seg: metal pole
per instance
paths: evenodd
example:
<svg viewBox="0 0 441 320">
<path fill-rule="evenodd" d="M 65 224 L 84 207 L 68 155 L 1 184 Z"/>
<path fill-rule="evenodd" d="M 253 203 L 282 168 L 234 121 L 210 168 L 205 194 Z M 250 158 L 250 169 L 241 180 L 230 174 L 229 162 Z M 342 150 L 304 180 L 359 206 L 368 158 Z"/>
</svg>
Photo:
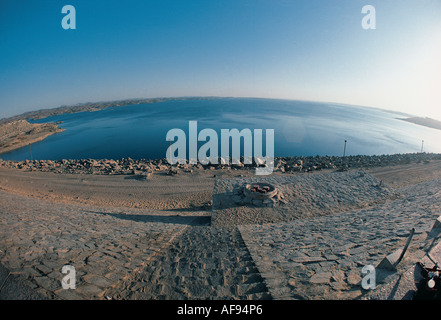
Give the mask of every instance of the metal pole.
<svg viewBox="0 0 441 320">
<path fill-rule="evenodd" d="M 343 156 L 341 162 L 341 169 L 339 170 L 344 171 L 346 170 L 345 165 L 345 158 L 346 146 L 347 140 L 344 140 L 344 147 Z"/>
<path fill-rule="evenodd" d="M 409 246 L 411 240 L 414 234 L 415 230 L 413 227 L 410 232 L 410 234 L 404 247 L 399 258 L 395 264 L 396 265 L 398 265 L 400 263 L 404 256 Z"/>
<path fill-rule="evenodd" d="M 423 153 L 423 150 L 424 140 L 422 140 L 421 153 Z"/>
<path fill-rule="evenodd" d="M 170 158 L 171 163 L 170 161 L 170 163 L 171 167 L 173 162 L 172 159 L 171 144 L 171 139 L 167 141 L 169 141 Z"/>
<path fill-rule="evenodd" d="M 344 148 L 343 159 L 345 156 L 346 146 L 347 140 L 345 140 L 344 143 Z"/>
</svg>

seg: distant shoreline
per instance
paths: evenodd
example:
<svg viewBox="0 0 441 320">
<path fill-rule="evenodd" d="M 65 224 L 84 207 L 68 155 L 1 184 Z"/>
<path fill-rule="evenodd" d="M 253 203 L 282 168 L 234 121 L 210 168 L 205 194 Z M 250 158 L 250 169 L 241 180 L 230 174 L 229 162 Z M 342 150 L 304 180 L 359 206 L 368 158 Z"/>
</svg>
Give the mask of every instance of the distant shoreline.
<svg viewBox="0 0 441 320">
<path fill-rule="evenodd" d="M 26 112 L 22 114 L 6 118 L 0 119 L 0 126 L 4 124 L 19 120 L 26 120 L 30 119 L 34 120 L 65 114 L 70 114 L 82 112 L 92 112 L 102 110 L 113 107 L 121 107 L 139 104 L 147 104 L 177 100 L 198 100 L 221 99 L 221 97 L 216 97 L 181 97 L 159 98 L 130 99 L 101 102 L 90 102 L 67 106 L 64 105 L 59 107 L 48 109 L 41 109 L 39 110 Z"/>
<path fill-rule="evenodd" d="M 50 109 L 42 109 L 25 113 L 7 118 L 0 119 L 0 155 L 5 153 L 10 152 L 43 140 L 48 137 L 54 134 L 65 131 L 65 129 L 59 127 L 57 123 L 49 123 L 33 124 L 26 121 L 29 119 L 35 120 L 65 114 L 70 114 L 82 112 L 93 112 L 102 110 L 113 107 L 121 107 L 139 104 L 147 104 L 175 100 L 196 100 L 219 99 L 219 97 L 174 97 L 172 98 L 155 98 L 119 100 L 106 102 L 84 103 L 76 105 L 66 106 L 62 106 Z"/>
<path fill-rule="evenodd" d="M 51 135 L 66 130 L 59 127 L 57 123 L 45 123 L 37 124 L 27 122 L 28 118 L 32 120 L 46 118 L 66 114 L 70 114 L 84 112 L 93 112 L 115 107 L 133 106 L 139 104 L 149 104 L 167 101 L 186 100 L 203 100 L 224 99 L 229 97 L 217 97 L 213 96 L 201 97 L 179 97 L 157 98 L 130 99 L 110 101 L 105 102 L 83 103 L 75 105 L 65 106 L 49 109 L 42 109 L 25 113 L 7 118 L 0 119 L 0 155 L 43 140 Z M 429 118 L 417 117 L 396 118 L 396 119 L 431 128 L 441 130 L 441 121 Z"/>
<path fill-rule="evenodd" d="M 25 120 L 18 120 L 1 125 L 0 126 L 0 154 L 6 153 L 32 144 L 41 141 L 54 134 L 65 131 L 65 129 L 59 127 L 57 123 L 52 123 L 32 124 Z"/>
<path fill-rule="evenodd" d="M 440 121 L 426 117 L 425 118 L 421 117 L 411 117 L 409 118 L 397 118 L 397 119 L 405 121 L 419 125 L 435 129 L 440 130 L 441 130 L 441 121 Z"/>
</svg>

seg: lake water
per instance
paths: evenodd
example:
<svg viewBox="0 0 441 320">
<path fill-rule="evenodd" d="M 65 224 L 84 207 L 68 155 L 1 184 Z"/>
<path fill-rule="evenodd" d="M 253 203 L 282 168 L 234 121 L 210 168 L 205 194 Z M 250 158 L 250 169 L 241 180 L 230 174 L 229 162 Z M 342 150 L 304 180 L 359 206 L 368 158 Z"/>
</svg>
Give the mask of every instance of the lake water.
<svg viewBox="0 0 441 320">
<path fill-rule="evenodd" d="M 165 158 L 169 144 L 166 140 L 166 134 L 170 129 L 179 128 L 188 133 L 189 121 L 194 120 L 198 122 L 198 132 L 206 127 L 215 130 L 221 138 L 220 129 L 274 129 L 275 156 L 342 155 L 344 146 L 344 140 L 347 140 L 346 155 L 362 155 L 408 153 L 420 152 L 423 139 L 425 152 L 441 153 L 441 130 L 428 128 L 397 119 L 406 116 L 376 109 L 327 103 L 266 99 L 229 98 L 202 100 L 172 100 L 157 103 L 108 108 L 100 111 L 61 115 L 33 121 L 37 123 L 57 121 L 63 122 L 60 126 L 67 130 L 31 145 L 33 160 L 48 159 L 52 160 L 69 159 L 118 159 L 130 157 L 134 159 L 150 159 Z M 3 160 L 21 160 L 30 159 L 30 148 L 28 146 L 0 156 Z M 199 142 L 200 147 L 205 142 Z"/>
</svg>

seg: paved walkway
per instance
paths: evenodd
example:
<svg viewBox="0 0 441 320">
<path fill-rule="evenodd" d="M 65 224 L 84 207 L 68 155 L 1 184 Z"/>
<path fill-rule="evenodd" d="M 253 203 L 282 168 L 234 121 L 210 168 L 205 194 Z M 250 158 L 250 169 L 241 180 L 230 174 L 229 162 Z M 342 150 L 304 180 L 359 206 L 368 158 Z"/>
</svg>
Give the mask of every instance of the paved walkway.
<svg viewBox="0 0 441 320">
<path fill-rule="evenodd" d="M 110 294 L 115 298 L 202 298 L 235 296 L 241 299 L 355 299 L 368 293 L 360 287 L 362 266 L 371 264 L 375 266 L 387 255 L 404 244 L 412 227 L 416 231 L 403 265 L 409 265 L 421 258 L 421 248 L 435 220 L 441 213 L 441 178 L 398 190 L 399 198 L 388 196 L 396 193 L 382 187 L 386 197 L 378 196 L 380 201 L 375 205 L 370 201 L 356 202 L 350 210 L 306 219 L 260 225 L 241 225 L 229 233 L 201 224 L 201 217 L 206 222 L 206 212 L 196 216 L 179 215 L 175 212 L 110 208 L 49 202 L 10 194 L 0 191 L 0 266 L 0 286 L 12 288 L 7 281 L 20 279 L 36 293 L 29 296 L 53 299 L 101 299 Z M 63 290 L 60 283 L 64 276 L 61 271 L 63 265 L 73 265 L 76 270 L 77 281 L 75 290 Z M 365 175 L 358 181 L 367 181 L 372 186 L 369 175 Z M 162 285 L 163 280 L 176 285 L 168 287 Z M 353 176 L 346 174 L 347 178 L 357 179 L 358 175 Z M 314 199 L 308 201 L 313 204 L 322 202 Z M 370 207 L 358 208 L 362 203 Z"/>
<path fill-rule="evenodd" d="M 93 299 L 100 298 L 103 291 L 122 279 L 134 270 L 143 266 L 145 262 L 163 248 L 167 247 L 173 239 L 179 235 L 190 225 L 194 223 L 197 216 L 177 216 L 175 212 L 158 212 L 135 209 L 104 208 L 80 205 L 55 203 L 0 192 L 0 262 L 14 276 L 19 275 L 26 285 L 44 297 L 51 299 Z M 61 272 L 63 265 L 71 265 L 75 267 L 77 280 L 75 290 L 66 290 L 62 288 L 61 281 L 65 275 Z"/>
<path fill-rule="evenodd" d="M 109 296 L 113 299 L 138 299 L 185 300 L 189 299 L 206 300 L 259 300 L 271 298 L 265 285 L 245 245 L 237 228 L 216 228 L 208 226 L 193 226 L 186 229 L 184 233 L 172 243 L 168 249 L 162 251 L 151 260 L 144 268 L 132 273 L 129 277 L 117 283 L 110 289 L 105 292 L 105 296 Z"/>
<path fill-rule="evenodd" d="M 310 218 L 351 210 L 374 206 L 395 198 L 395 190 L 389 187 L 374 177 L 360 170 L 347 172 L 330 172 L 319 174 L 279 175 L 272 175 L 263 177 L 215 179 L 213 191 L 213 206 L 212 225 L 219 226 L 227 226 L 247 224 L 259 224 L 285 222 L 290 220 Z M 257 182 L 263 182 L 274 185 L 283 196 L 283 200 L 271 208 L 248 205 L 239 205 L 234 202 L 234 190 L 240 188 L 245 184 L 251 184 Z"/>
<path fill-rule="evenodd" d="M 263 225 L 241 225 L 239 229 L 255 263 L 266 283 L 273 298 L 278 299 L 354 299 L 360 297 L 367 292 L 359 286 L 362 279 L 362 268 L 367 265 L 377 266 L 384 257 L 403 246 L 412 228 L 416 230 L 407 255 L 410 264 L 421 258 L 421 249 L 428 233 L 441 212 L 441 179 L 428 182 L 397 190 L 402 196 L 398 199 L 370 208 L 339 213 L 326 216 L 289 222 Z"/>
</svg>

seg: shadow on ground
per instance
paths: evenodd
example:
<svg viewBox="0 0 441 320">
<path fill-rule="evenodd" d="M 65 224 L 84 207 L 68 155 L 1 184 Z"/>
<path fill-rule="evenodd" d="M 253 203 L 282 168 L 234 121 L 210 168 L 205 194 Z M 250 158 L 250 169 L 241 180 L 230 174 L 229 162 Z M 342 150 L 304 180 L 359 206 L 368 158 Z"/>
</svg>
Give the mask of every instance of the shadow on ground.
<svg viewBox="0 0 441 320">
<path fill-rule="evenodd" d="M 89 211 L 89 213 L 111 216 L 118 219 L 130 220 L 130 221 L 150 223 L 160 223 L 177 224 L 193 226 L 209 225 L 211 221 L 211 216 L 191 216 L 169 215 L 150 215 L 134 214 L 116 213 L 112 213 L 93 211 Z"/>
</svg>

